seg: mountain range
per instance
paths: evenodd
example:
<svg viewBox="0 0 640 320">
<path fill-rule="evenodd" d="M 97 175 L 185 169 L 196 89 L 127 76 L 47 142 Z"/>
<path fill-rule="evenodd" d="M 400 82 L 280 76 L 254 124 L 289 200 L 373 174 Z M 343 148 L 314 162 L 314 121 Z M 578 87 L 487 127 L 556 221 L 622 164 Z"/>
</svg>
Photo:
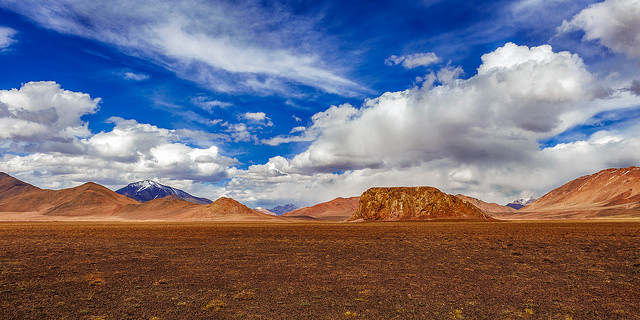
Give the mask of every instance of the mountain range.
<svg viewBox="0 0 640 320">
<path fill-rule="evenodd" d="M 452 219 L 507 219 L 583 219 L 606 218 L 640 218 L 640 167 L 627 168 L 608 169 L 573 180 L 553 190 L 519 210 L 463 195 L 448 195 L 432 187 L 418 187 L 370 188 L 359 197 L 339 198 L 312 206 L 297 209 L 277 216 L 264 209 L 267 214 L 251 209 L 231 198 L 220 198 L 215 201 L 202 204 L 195 202 L 209 199 L 194 197 L 183 191 L 146 180 L 129 185 L 117 191 L 141 199 L 136 200 L 92 182 L 71 188 L 58 190 L 42 189 L 17 179 L 5 173 L 0 173 L 0 221 L 103 220 L 148 221 L 265 221 L 280 222 L 305 220 L 324 221 L 354 221 Z"/>
</svg>

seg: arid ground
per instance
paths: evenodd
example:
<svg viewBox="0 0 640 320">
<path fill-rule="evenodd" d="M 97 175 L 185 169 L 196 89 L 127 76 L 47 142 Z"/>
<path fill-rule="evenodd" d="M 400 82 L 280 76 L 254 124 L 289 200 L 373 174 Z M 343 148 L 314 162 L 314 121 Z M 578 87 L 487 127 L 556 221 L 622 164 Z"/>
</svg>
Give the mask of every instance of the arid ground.
<svg viewBox="0 0 640 320">
<path fill-rule="evenodd" d="M 0 223 L 0 319 L 194 319 L 201 318 L 240 319 L 338 319 L 348 318 L 377 319 L 484 319 L 640 319 L 640 221 L 624 222 L 434 222 L 346 224 L 116 223 Z"/>
</svg>

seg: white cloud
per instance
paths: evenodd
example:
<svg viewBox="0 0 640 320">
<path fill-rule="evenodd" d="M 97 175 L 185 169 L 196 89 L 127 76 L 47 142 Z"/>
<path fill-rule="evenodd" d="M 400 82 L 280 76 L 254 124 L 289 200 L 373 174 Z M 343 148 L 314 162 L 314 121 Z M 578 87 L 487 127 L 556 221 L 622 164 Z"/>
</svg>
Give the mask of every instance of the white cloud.
<svg viewBox="0 0 640 320">
<path fill-rule="evenodd" d="M 228 102 L 225 102 L 217 100 L 210 99 L 207 97 L 202 96 L 198 96 L 191 99 L 191 102 L 195 105 L 211 113 L 212 112 L 214 108 L 226 108 L 232 106 L 233 106 L 233 104 Z"/>
<path fill-rule="evenodd" d="M 273 126 L 273 124 L 270 119 L 264 112 L 248 112 L 243 115 L 243 118 L 247 120 L 251 123 L 266 126 Z"/>
<path fill-rule="evenodd" d="M 306 127 L 302 126 L 297 126 L 299 127 L 295 127 L 289 132 L 292 133 L 302 132 L 306 130 Z"/>
<path fill-rule="evenodd" d="M 584 40 L 597 40 L 603 45 L 618 53 L 623 53 L 630 57 L 636 58 L 640 58 L 640 0 L 607 0 L 600 3 L 594 4 L 583 10 L 575 16 L 569 21 L 564 20 L 562 24 L 558 29 L 558 33 L 565 33 L 574 30 L 581 30 L 585 32 Z"/>
<path fill-rule="evenodd" d="M 264 112 L 260 112 L 250 113 L 250 112 L 244 114 L 244 118 L 251 121 L 257 122 L 261 122 L 267 119 L 266 115 Z"/>
<path fill-rule="evenodd" d="M 14 37 L 17 33 L 18 32 L 13 29 L 9 28 L 0 26 L 0 52 L 7 49 L 8 47 L 16 41 Z"/>
<path fill-rule="evenodd" d="M 395 65 L 402 64 L 402 66 L 408 69 L 414 68 L 422 66 L 427 66 L 436 63 L 440 62 L 441 60 L 435 53 L 431 52 L 427 53 L 418 53 L 400 56 L 393 55 L 385 60 L 385 64 L 390 66 Z"/>
<path fill-rule="evenodd" d="M 123 73 L 123 78 L 127 80 L 140 81 L 145 81 L 150 79 L 150 75 L 143 73 L 136 73 L 128 71 Z"/>
<path fill-rule="evenodd" d="M 288 92 L 291 86 L 302 85 L 309 86 L 331 93 L 350 96 L 362 93 L 365 89 L 338 73 L 339 66 L 334 66 L 324 61 L 331 61 L 321 53 L 331 51 L 323 47 L 310 47 L 312 43 L 328 43 L 316 30 L 320 20 L 311 16 L 298 17 L 274 3 L 266 6 L 252 2 L 215 2 L 200 0 L 169 1 L 163 0 L 117 1 L 107 6 L 97 2 L 78 0 L 67 0 L 54 3 L 33 0 L 3 1 L 3 7 L 29 17 L 45 27 L 61 32 L 93 39 L 118 46 L 127 53 L 148 58 L 186 78 L 212 89 L 225 92 L 236 92 L 265 91 L 270 93 Z"/>
</svg>

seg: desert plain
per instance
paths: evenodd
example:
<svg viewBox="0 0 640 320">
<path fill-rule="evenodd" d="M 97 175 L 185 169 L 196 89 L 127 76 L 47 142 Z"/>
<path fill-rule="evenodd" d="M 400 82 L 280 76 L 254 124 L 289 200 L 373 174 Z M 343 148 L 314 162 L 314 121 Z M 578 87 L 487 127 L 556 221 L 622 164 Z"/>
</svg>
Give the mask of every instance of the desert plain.
<svg viewBox="0 0 640 320">
<path fill-rule="evenodd" d="M 424 319 L 640 319 L 640 219 L 623 221 L 605 220 L 574 221 L 450 221 L 351 223 L 243 223 L 220 222 L 196 223 L 55 222 L 0 222 L 0 315 L 2 319 Z"/>
</svg>

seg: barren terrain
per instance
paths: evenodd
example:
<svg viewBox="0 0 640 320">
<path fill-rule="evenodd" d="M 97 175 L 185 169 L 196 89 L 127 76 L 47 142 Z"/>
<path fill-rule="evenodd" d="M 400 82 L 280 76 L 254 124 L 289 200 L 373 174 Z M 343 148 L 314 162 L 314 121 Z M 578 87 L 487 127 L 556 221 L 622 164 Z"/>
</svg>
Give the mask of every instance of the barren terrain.
<svg viewBox="0 0 640 320">
<path fill-rule="evenodd" d="M 401 223 L 323 224 L 167 223 L 0 223 L 0 319 L 194 319 L 199 318 L 240 319 L 391 319 L 485 319 L 640 319 L 640 220 L 623 222 L 609 221 L 490 222 L 450 221 Z"/>
</svg>

